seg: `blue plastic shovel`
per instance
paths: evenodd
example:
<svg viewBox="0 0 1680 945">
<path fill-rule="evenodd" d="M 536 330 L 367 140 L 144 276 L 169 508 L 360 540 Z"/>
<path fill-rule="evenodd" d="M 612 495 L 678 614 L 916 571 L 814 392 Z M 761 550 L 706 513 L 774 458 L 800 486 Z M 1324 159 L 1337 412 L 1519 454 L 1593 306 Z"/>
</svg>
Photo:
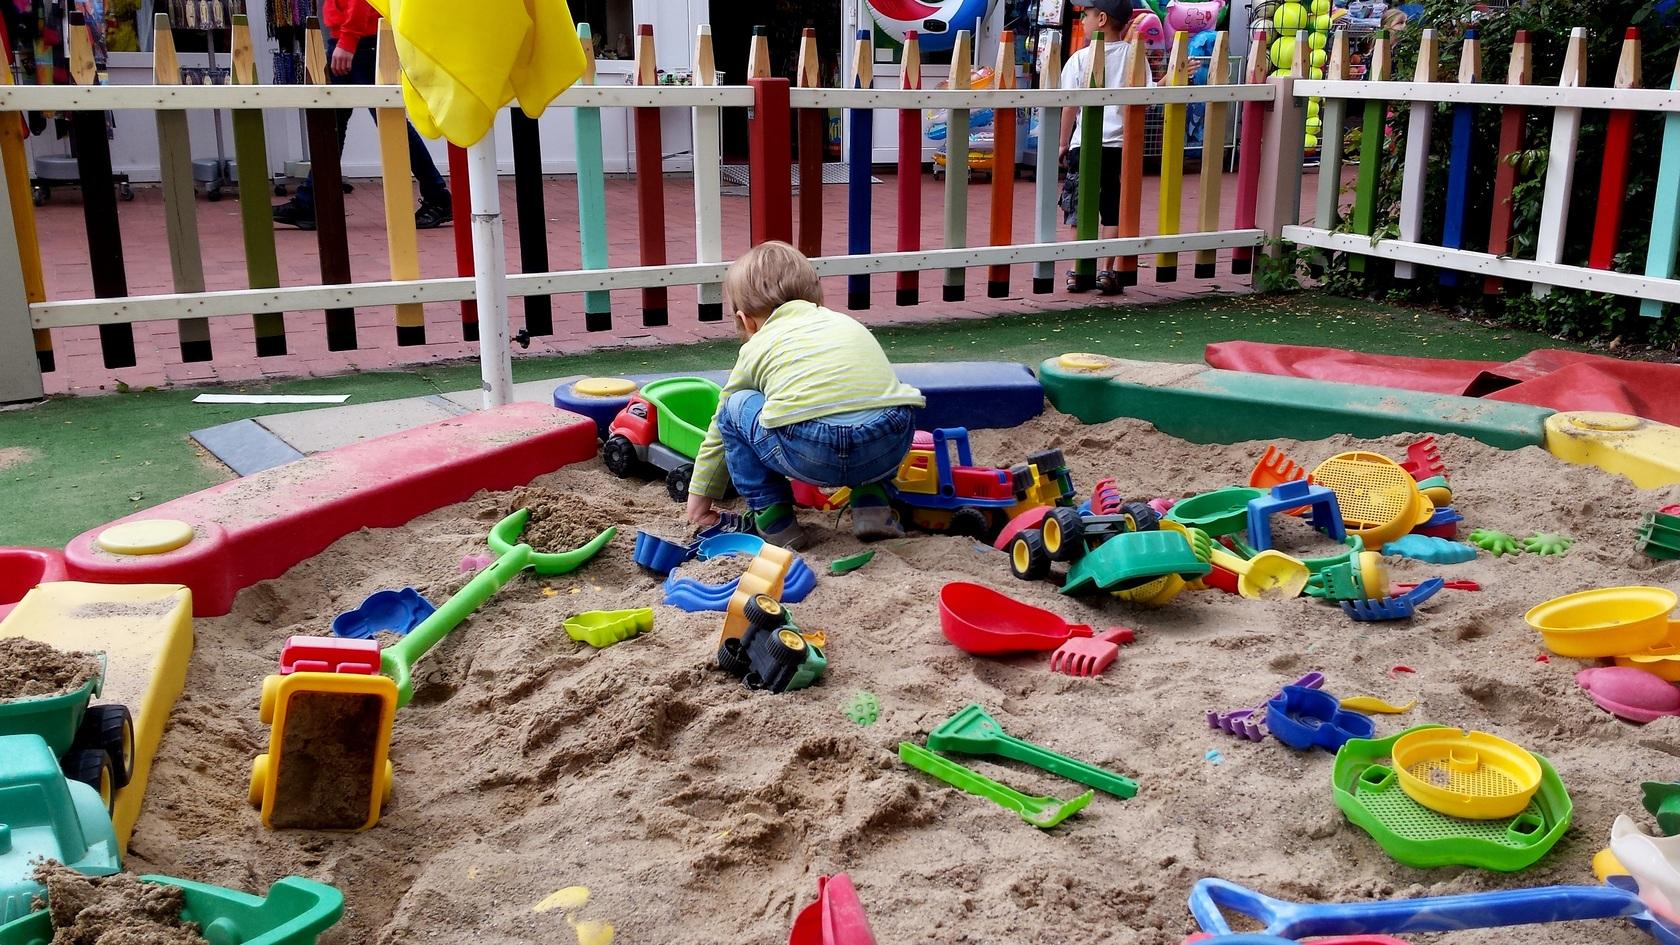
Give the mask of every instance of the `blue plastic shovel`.
<svg viewBox="0 0 1680 945">
<path fill-rule="evenodd" d="M 1340 606 L 1349 617 L 1361 621 L 1379 621 L 1407 619 L 1413 616 L 1418 605 L 1426 601 L 1443 589 L 1445 581 L 1437 576 L 1423 582 L 1404 594 L 1377 599 L 1356 599 L 1340 601 Z"/>
<path fill-rule="evenodd" d="M 1628 918 L 1662 945 L 1680 945 L 1680 932 L 1653 915 L 1629 888 L 1619 885 L 1592 886 L 1564 885 L 1448 896 L 1352 903 L 1320 904 L 1294 903 L 1275 899 L 1221 879 L 1203 879 L 1194 886 L 1189 899 L 1190 912 L 1204 931 L 1220 936 L 1233 933 L 1223 909 L 1262 923 L 1262 934 L 1293 940 L 1313 936 L 1437 932 L 1608 918 Z"/>
</svg>

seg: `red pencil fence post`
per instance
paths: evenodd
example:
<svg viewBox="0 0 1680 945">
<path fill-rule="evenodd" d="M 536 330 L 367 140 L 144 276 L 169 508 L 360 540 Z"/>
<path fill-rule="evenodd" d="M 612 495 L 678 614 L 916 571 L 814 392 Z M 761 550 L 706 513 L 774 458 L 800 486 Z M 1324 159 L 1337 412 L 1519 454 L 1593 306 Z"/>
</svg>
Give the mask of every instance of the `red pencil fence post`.
<svg viewBox="0 0 1680 945">
<path fill-rule="evenodd" d="M 638 201 L 638 226 L 641 264 L 646 267 L 658 267 L 666 265 L 663 162 L 660 111 L 657 107 L 634 108 L 635 168 Z M 654 48 L 653 28 L 651 24 L 639 25 L 635 59 L 635 85 L 656 86 L 658 81 Z M 643 323 L 647 328 L 668 325 L 668 290 L 664 285 L 642 288 Z"/>
<path fill-rule="evenodd" d="M 749 83 L 754 92 L 754 104 L 749 115 L 750 237 L 754 245 L 770 240 L 793 241 L 792 203 L 789 80 L 783 78 L 752 78 Z"/>
<path fill-rule="evenodd" d="M 452 226 L 457 276 L 470 277 L 474 275 L 474 266 L 471 228 L 468 223 L 471 219 L 470 193 L 467 180 L 468 171 L 466 150 L 452 144 L 447 147 L 452 209 L 456 224 Z M 466 299 L 461 302 L 463 341 L 478 341 L 477 309 L 475 299 Z"/>
<path fill-rule="evenodd" d="M 923 133 L 920 108 L 899 109 L 897 187 L 897 251 L 914 252 L 920 249 L 922 167 L 922 147 Z M 921 89 L 919 41 L 917 31 L 907 30 L 903 46 L 900 89 Z M 896 274 L 896 302 L 900 307 L 919 304 L 919 271 L 907 270 Z"/>
</svg>

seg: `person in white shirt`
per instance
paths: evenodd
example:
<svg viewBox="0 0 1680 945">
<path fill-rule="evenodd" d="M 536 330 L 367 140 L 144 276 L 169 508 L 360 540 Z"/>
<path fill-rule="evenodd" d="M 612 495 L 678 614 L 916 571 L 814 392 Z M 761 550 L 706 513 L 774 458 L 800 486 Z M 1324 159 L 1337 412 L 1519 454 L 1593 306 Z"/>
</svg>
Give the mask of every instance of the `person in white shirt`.
<svg viewBox="0 0 1680 945">
<path fill-rule="evenodd" d="M 1085 0 L 1080 19 L 1086 36 L 1102 33 L 1105 53 L 1104 78 L 1106 87 L 1120 87 L 1129 68 L 1132 46 L 1127 35 L 1134 9 L 1132 0 Z M 1103 108 L 1102 156 L 1100 161 L 1098 211 L 1102 239 L 1118 237 L 1123 109 L 1117 105 Z M 1059 155 L 1061 167 L 1069 176 L 1077 172 L 1079 159 L 1079 108 L 1063 108 Z M 1074 52 L 1062 70 L 1062 87 L 1067 89 L 1088 88 L 1091 59 L 1096 43 L 1090 43 Z M 1115 270 L 1115 256 L 1098 259 L 1099 267 L 1095 287 L 1104 295 L 1122 292 L 1119 274 Z M 1070 271 L 1065 285 L 1069 292 L 1087 291 L 1092 286 L 1081 284 Z M 1156 83 L 1146 67 L 1145 72 L 1150 86 Z"/>
</svg>

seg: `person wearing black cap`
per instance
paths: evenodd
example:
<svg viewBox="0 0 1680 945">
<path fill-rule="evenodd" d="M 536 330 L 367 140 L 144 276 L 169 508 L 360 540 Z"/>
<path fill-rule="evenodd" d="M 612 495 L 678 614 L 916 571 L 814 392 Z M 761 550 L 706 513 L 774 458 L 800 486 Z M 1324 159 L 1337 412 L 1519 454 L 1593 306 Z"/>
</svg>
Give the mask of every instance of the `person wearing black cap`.
<svg viewBox="0 0 1680 945">
<path fill-rule="evenodd" d="M 1104 75 L 1106 87 L 1120 87 L 1128 70 L 1131 46 L 1126 35 L 1133 15 L 1133 0 L 1084 0 L 1081 21 L 1086 37 L 1102 33 L 1105 52 Z M 1122 131 L 1122 107 L 1108 106 L 1103 109 L 1102 153 L 1099 174 L 1099 219 L 1102 239 L 1115 238 L 1118 234 Z M 1063 108 L 1060 148 L 1061 165 L 1070 180 L 1078 166 L 1080 149 L 1069 145 L 1079 140 L 1079 108 Z M 1070 56 L 1062 71 L 1062 87 L 1068 89 L 1087 88 L 1094 43 L 1082 47 Z M 1115 257 L 1100 258 L 1096 286 L 1103 295 L 1121 292 L 1119 276 L 1115 269 Z M 1088 286 L 1079 285 L 1070 271 L 1066 286 L 1069 291 L 1084 291 Z M 1149 86 L 1156 84 L 1146 68 Z"/>
</svg>

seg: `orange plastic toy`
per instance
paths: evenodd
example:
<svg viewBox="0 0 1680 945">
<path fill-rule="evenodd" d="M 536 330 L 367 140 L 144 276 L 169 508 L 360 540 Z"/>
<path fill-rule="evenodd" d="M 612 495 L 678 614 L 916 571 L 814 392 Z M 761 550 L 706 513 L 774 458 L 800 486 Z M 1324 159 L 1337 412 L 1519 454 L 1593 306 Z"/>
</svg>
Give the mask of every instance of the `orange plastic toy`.
<svg viewBox="0 0 1680 945">
<path fill-rule="evenodd" d="M 313 672 L 295 672 L 286 676 L 272 675 L 264 680 L 260 711 L 261 722 L 271 726 L 269 751 L 253 759 L 248 800 L 259 810 L 265 827 L 360 831 L 375 825 L 391 793 L 392 769 L 387 753 L 397 701 L 397 684 L 387 676 Z"/>
</svg>

